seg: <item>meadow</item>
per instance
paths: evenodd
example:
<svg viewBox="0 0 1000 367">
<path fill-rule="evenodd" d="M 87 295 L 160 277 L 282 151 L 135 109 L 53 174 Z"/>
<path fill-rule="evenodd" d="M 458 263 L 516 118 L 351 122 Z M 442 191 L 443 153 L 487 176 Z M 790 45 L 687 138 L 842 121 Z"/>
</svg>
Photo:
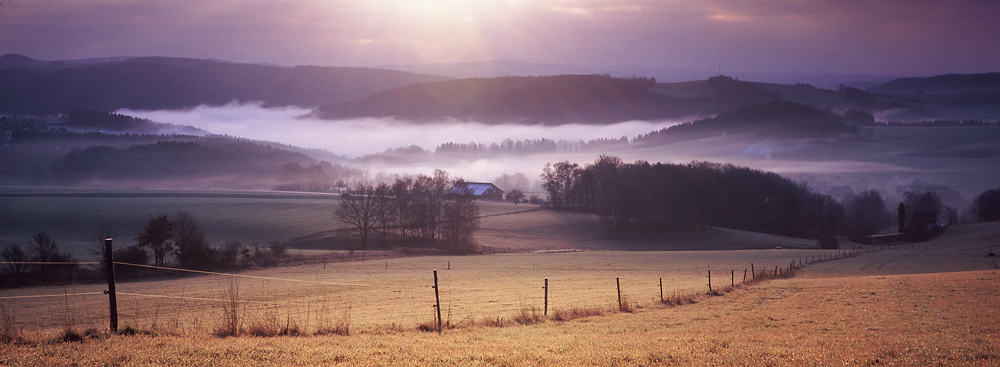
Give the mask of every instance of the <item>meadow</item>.
<svg viewBox="0 0 1000 367">
<path fill-rule="evenodd" d="M 674 306 L 648 302 L 630 312 L 607 312 L 603 315 L 567 321 L 548 321 L 509 327 L 476 325 L 446 330 L 442 335 L 394 328 L 378 328 L 341 335 L 218 338 L 198 333 L 95 337 L 78 342 L 55 342 L 36 344 L 0 344 L 0 364 L 15 366 L 38 365 L 222 365 L 360 365 L 714 365 L 928 365 L 993 366 L 1000 360 L 1000 327 L 996 295 L 1000 290 L 1000 270 L 964 270 L 963 259 L 943 262 L 937 273 L 923 273 L 919 265 L 906 272 L 902 264 L 917 257 L 936 257 L 947 251 L 967 251 L 964 261 L 982 264 L 984 243 L 966 244 L 967 236 L 946 236 L 925 245 L 936 249 L 915 247 L 870 253 L 860 256 L 809 265 L 789 279 L 777 279 L 691 299 L 697 303 Z M 874 269 L 888 258 L 900 258 L 898 267 L 887 274 Z M 973 229 L 979 234 L 994 237 L 1000 228 L 995 225 Z M 842 268 L 871 270 L 867 273 L 836 274 Z"/>
<path fill-rule="evenodd" d="M 345 262 L 313 263 L 240 272 L 234 283 L 228 275 L 190 274 L 177 278 L 117 283 L 119 328 L 136 331 L 138 335 L 107 335 L 107 296 L 101 283 L 0 290 L 5 330 L 13 330 L 27 342 L 0 344 L 0 365 L 75 364 L 147 365 L 345 364 L 350 365 L 805 365 L 828 364 L 869 365 L 996 365 L 1000 359 L 1000 324 L 997 320 L 1000 264 L 985 254 L 1000 243 L 1000 224 L 957 225 L 930 242 L 866 251 L 852 257 L 809 264 L 789 278 L 725 287 L 742 281 L 743 269 L 785 267 L 792 262 L 835 254 L 836 250 L 817 250 L 815 242 L 717 228 L 702 234 L 686 234 L 658 244 L 676 251 L 621 251 L 654 243 L 623 243 L 600 237 L 600 220 L 585 214 L 537 210 L 531 206 L 490 203 L 482 205 L 482 228 L 476 239 L 483 245 L 524 247 L 534 252 L 468 256 L 394 257 Z M 434 324 L 433 269 L 438 271 L 443 321 L 450 326 L 441 334 L 418 331 Z M 244 337 L 215 337 L 225 325 L 226 303 L 235 299 Z M 98 332 L 77 342 L 63 342 L 69 330 L 78 334 L 89 328 Z M 549 280 L 548 316 L 543 315 L 545 278 Z M 627 306 L 624 313 L 617 305 L 618 280 Z M 223 198 L 182 198 L 186 201 L 207 200 L 224 203 Z M 660 302 L 659 279 L 669 303 Z M 708 293 L 709 269 L 716 292 Z M 251 337 L 283 333 L 301 336 Z M 716 251 L 685 251 L 701 247 Z M 842 242 L 844 250 L 858 246 Z M 303 198 L 306 204 L 321 199 Z M 153 201 L 165 198 L 132 198 Z"/>
</svg>

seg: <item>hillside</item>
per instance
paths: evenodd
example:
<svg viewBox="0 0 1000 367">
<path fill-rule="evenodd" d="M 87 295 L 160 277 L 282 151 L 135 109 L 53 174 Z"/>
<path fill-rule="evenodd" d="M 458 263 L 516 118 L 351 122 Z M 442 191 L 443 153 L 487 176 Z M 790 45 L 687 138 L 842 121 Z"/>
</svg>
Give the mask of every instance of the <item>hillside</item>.
<svg viewBox="0 0 1000 367">
<path fill-rule="evenodd" d="M 345 179 L 356 173 L 355 169 L 317 159 L 330 159 L 332 153 L 306 149 L 273 142 L 254 141 L 226 136 L 168 135 L 161 133 L 106 133 L 117 130 L 139 131 L 151 129 L 155 131 L 197 129 L 153 122 L 126 116 L 94 111 L 72 111 L 65 121 L 35 116 L 0 117 L 0 139 L 5 144 L 0 147 L 0 185 L 60 185 L 83 186 L 260 189 L 307 190 L 330 190 L 336 180 Z M 100 127 L 106 132 L 94 131 Z"/>
<path fill-rule="evenodd" d="M 694 115 L 714 114 L 749 105 L 779 99 L 779 95 L 767 92 L 748 83 L 721 76 L 702 82 L 707 94 L 689 93 L 673 94 L 671 85 L 656 84 L 652 78 L 617 78 L 605 75 L 559 75 L 555 76 L 526 77 L 474 78 L 406 86 L 374 94 L 361 100 L 336 103 L 324 106 L 314 111 L 313 116 L 326 119 L 343 119 L 367 117 L 387 117 L 415 121 L 428 121 L 453 119 L 493 124 L 510 123 L 555 125 L 573 123 L 602 124 L 636 120 L 674 119 Z"/>
<path fill-rule="evenodd" d="M 968 74 L 950 74 L 921 78 L 899 78 L 868 89 L 869 92 L 884 94 L 943 94 L 1000 91 L 1000 72 L 992 73 Z"/>
<path fill-rule="evenodd" d="M 849 124 L 846 118 L 828 111 L 793 102 L 775 101 L 746 107 L 712 117 L 669 127 L 636 138 L 633 143 L 651 145 L 737 134 L 749 134 L 755 137 L 784 138 L 827 137 L 858 134 L 859 130 L 856 126 Z M 857 119 L 871 121 L 871 115 L 855 112 Z"/>
<path fill-rule="evenodd" d="M 366 117 L 393 117 L 407 120 L 426 121 L 450 118 L 488 123 L 506 123 L 511 122 L 533 124 L 598 123 L 616 122 L 638 119 L 653 119 L 684 115 L 686 111 L 677 100 L 649 91 L 654 81 L 645 78 L 624 79 L 595 75 L 562 75 L 564 76 L 476 78 L 411 85 L 377 93 L 361 100 L 325 105 L 312 114 L 323 119 L 342 119 Z"/>
<path fill-rule="evenodd" d="M 78 67 L 61 67 L 55 62 L 38 61 L 19 55 L 4 55 L 0 62 L 0 113 L 62 113 L 74 109 L 113 111 L 124 108 L 146 110 L 191 108 L 200 105 L 223 105 L 233 101 L 263 101 L 265 106 L 285 106 L 314 107 L 336 101 L 356 99 L 380 91 L 414 83 L 447 80 L 442 77 L 379 69 L 305 66 L 283 67 L 189 59 L 154 57 L 131 58 L 125 61 L 88 64 Z"/>
</svg>

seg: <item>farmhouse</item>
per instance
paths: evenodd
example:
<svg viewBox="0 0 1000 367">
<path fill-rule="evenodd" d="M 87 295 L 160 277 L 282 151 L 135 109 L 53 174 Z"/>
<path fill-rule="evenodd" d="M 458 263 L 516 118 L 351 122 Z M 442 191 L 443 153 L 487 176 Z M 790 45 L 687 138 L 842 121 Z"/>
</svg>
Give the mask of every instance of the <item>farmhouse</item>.
<svg viewBox="0 0 1000 367">
<path fill-rule="evenodd" d="M 452 188 L 448 190 L 445 194 L 450 196 L 453 195 L 471 194 L 475 199 L 496 200 L 502 200 L 504 191 L 491 183 L 467 182 L 456 182 Z"/>
</svg>

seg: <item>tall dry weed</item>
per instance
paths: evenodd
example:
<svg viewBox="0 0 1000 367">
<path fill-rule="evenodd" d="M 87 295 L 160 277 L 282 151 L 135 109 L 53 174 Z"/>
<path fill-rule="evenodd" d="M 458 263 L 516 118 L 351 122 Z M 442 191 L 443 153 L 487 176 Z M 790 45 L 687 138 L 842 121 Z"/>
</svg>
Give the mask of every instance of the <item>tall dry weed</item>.
<svg viewBox="0 0 1000 367">
<path fill-rule="evenodd" d="M 218 337 L 226 337 L 237 336 L 242 333 L 242 317 L 241 306 L 245 309 L 239 297 L 239 286 L 238 279 L 231 277 L 227 288 L 224 293 L 225 301 L 222 306 L 223 316 L 220 323 L 215 329 L 213 334 Z"/>
<path fill-rule="evenodd" d="M 330 322 L 328 317 L 324 317 L 317 328 L 316 334 L 320 335 L 335 334 L 333 335 L 349 336 L 350 334 L 352 306 L 346 305 L 341 315 L 337 320 Z"/>
<path fill-rule="evenodd" d="M 21 343 L 25 341 L 23 334 L 23 328 L 17 328 L 13 311 L 6 305 L 0 305 L 0 343 Z"/>
</svg>

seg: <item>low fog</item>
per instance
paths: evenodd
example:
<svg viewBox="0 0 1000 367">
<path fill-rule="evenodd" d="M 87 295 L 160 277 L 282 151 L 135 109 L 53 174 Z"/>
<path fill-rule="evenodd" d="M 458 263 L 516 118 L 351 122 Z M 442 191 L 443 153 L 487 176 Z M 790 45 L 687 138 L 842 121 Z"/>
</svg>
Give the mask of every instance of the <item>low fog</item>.
<svg viewBox="0 0 1000 367">
<path fill-rule="evenodd" d="M 834 143 L 829 141 L 757 139 L 732 136 L 717 137 L 644 148 L 634 146 L 578 152 L 508 156 L 504 155 L 473 156 L 432 154 L 414 155 L 392 155 L 371 159 L 340 162 L 367 171 L 370 179 L 377 181 L 391 180 L 394 174 L 432 174 L 435 169 L 443 169 L 455 177 L 473 181 L 491 181 L 502 174 L 524 173 L 537 191 L 537 180 L 545 164 L 567 160 L 583 165 L 594 162 L 601 154 L 616 155 L 626 162 L 644 161 L 682 164 L 697 161 L 727 163 L 769 171 L 806 183 L 821 193 L 836 187 L 849 187 L 856 191 L 877 189 L 889 195 L 917 180 L 950 186 L 961 192 L 965 200 L 986 189 L 994 187 L 999 171 L 987 169 L 996 159 L 971 160 L 962 158 L 934 157 L 908 153 L 939 146 L 944 140 L 961 145 L 992 144 L 998 130 L 985 128 L 955 131 L 957 135 L 925 141 L 916 130 L 880 129 L 864 143 L 860 141 Z M 173 124 L 193 126 L 214 133 L 326 150 L 352 159 L 414 145 L 430 152 L 443 143 L 476 143 L 488 145 L 508 139 L 517 141 L 543 139 L 574 141 L 626 137 L 630 139 L 683 121 L 634 121 L 608 125 L 489 125 L 469 122 L 447 121 L 436 123 L 415 123 L 390 119 L 366 119 L 331 121 L 299 118 L 310 111 L 302 108 L 266 108 L 254 103 L 233 103 L 220 107 L 202 106 L 186 111 L 143 111 L 121 110 L 117 113 Z"/>
<path fill-rule="evenodd" d="M 520 140 L 548 138 L 553 140 L 584 141 L 603 138 L 633 137 L 676 124 L 683 121 L 632 121 L 609 125 L 569 125 L 553 126 L 531 125 L 489 125 L 471 122 L 447 121 L 436 123 L 414 123 L 392 119 L 324 120 L 301 118 L 312 110 L 294 107 L 265 108 L 259 103 L 234 103 L 223 106 L 213 107 L 203 105 L 190 110 L 137 111 L 124 109 L 115 112 L 120 114 L 149 119 L 153 121 L 181 125 L 189 125 L 217 134 L 224 134 L 258 140 L 274 141 L 307 148 L 324 149 L 337 154 L 353 158 L 397 148 L 416 145 L 430 152 L 443 143 L 466 143 L 473 142 L 485 144 L 500 143 L 505 139 Z"/>
<path fill-rule="evenodd" d="M 415 145 L 432 152 L 443 143 L 476 143 L 488 145 L 508 139 L 517 141 L 542 139 L 576 141 L 626 137 L 630 139 L 684 121 L 632 121 L 608 125 L 588 125 L 576 124 L 555 126 L 506 124 L 494 125 L 452 120 L 435 123 L 415 123 L 391 119 L 323 120 L 300 118 L 312 110 L 294 107 L 265 108 L 259 103 L 232 103 L 222 106 L 200 106 L 190 110 L 168 110 L 146 111 L 122 109 L 115 113 L 178 125 L 189 125 L 212 133 L 288 144 L 306 148 L 323 149 L 352 159 L 393 149 Z M 537 178 L 545 163 L 568 159 L 584 163 L 596 159 L 596 154 L 553 157 L 503 157 L 487 159 L 420 159 L 409 162 L 389 162 L 373 161 L 359 168 L 367 169 L 375 179 L 379 174 L 430 174 L 435 169 L 444 169 L 454 176 L 472 180 L 490 180 L 504 173 L 523 172 L 531 178 Z"/>
</svg>

